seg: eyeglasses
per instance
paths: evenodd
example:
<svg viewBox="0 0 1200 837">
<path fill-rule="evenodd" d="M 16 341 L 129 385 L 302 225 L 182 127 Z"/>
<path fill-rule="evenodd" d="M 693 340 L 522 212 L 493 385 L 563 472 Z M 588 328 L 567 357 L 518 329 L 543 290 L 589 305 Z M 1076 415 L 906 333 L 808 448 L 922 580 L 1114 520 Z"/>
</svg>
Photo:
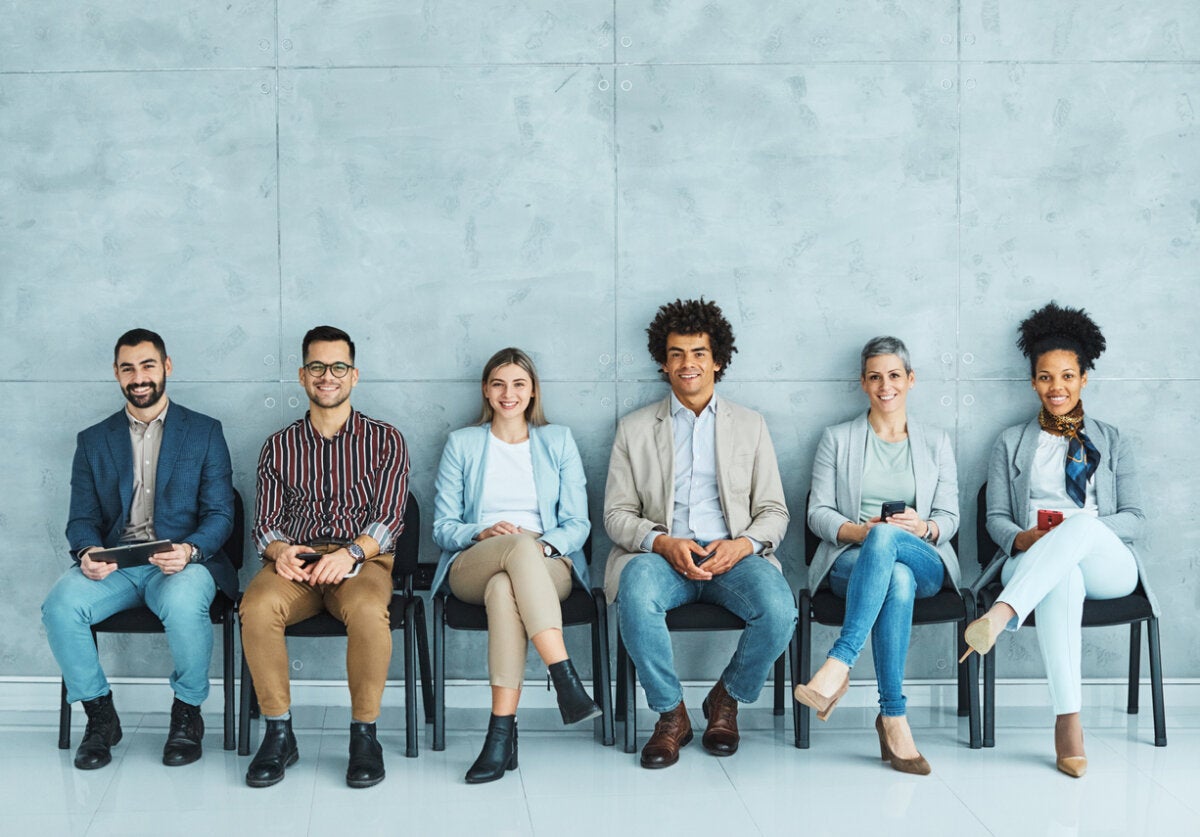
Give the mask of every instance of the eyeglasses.
<svg viewBox="0 0 1200 837">
<path fill-rule="evenodd" d="M 303 367 L 313 378 L 319 378 L 323 376 L 327 370 L 336 378 L 342 378 L 346 376 L 349 371 L 356 367 L 342 362 L 337 362 L 330 364 L 315 361 L 304 365 Z"/>
</svg>

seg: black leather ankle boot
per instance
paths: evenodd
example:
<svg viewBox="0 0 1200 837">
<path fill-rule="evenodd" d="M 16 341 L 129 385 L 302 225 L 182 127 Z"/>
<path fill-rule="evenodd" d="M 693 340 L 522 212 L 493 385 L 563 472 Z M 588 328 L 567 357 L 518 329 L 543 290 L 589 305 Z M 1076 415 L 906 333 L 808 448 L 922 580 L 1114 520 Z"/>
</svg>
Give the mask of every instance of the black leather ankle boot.
<svg viewBox="0 0 1200 837">
<path fill-rule="evenodd" d="M 284 778 L 286 768 L 296 763 L 298 759 L 298 749 L 296 739 L 293 733 L 290 718 L 283 720 L 265 720 L 266 728 L 262 742 L 248 769 L 246 776 L 247 786 L 259 788 L 274 785 Z"/>
<path fill-rule="evenodd" d="M 76 768 L 84 770 L 98 769 L 105 766 L 111 762 L 111 747 L 119 743 L 122 737 L 122 732 L 118 716 L 115 709 L 111 691 L 107 694 L 89 701 L 83 701 L 83 706 L 88 718 L 83 738 L 76 752 L 74 763 Z"/>
<path fill-rule="evenodd" d="M 596 717 L 602 714 L 601 710 L 584 688 L 570 660 L 568 659 L 548 666 L 556 693 L 558 705 L 563 723 L 567 725 L 573 724 Z"/>
<path fill-rule="evenodd" d="M 354 788 L 366 788 L 376 785 L 382 781 L 385 776 L 382 748 L 376 737 L 376 723 L 351 722 L 350 729 L 349 762 L 346 777 L 347 786 Z"/>
<path fill-rule="evenodd" d="M 202 741 L 205 729 L 199 706 L 192 705 L 175 698 L 172 705 L 170 727 L 163 753 L 163 764 L 169 766 L 180 766 L 196 762 L 202 755 Z"/>
<path fill-rule="evenodd" d="M 479 756 L 467 772 L 466 783 L 476 784 L 494 781 L 501 778 L 507 770 L 515 770 L 518 766 L 517 743 L 517 727 L 515 715 L 507 716 L 491 715 L 483 747 Z"/>
</svg>

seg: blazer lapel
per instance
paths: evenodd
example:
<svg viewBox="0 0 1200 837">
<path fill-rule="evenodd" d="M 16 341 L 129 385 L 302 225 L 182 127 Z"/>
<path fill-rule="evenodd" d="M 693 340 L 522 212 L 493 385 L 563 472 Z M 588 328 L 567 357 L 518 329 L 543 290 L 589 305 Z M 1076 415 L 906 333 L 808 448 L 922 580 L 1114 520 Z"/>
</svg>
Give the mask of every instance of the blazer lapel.
<svg viewBox="0 0 1200 837">
<path fill-rule="evenodd" d="M 1085 433 L 1095 446 L 1101 458 L 1100 465 L 1096 470 L 1093 483 L 1096 493 L 1097 506 L 1101 515 L 1113 514 L 1116 510 L 1115 487 L 1115 477 L 1110 476 L 1114 473 L 1108 437 L 1097 428 L 1093 429 L 1089 428 L 1085 425 Z"/>
<path fill-rule="evenodd" d="M 669 531 L 673 518 L 674 496 L 674 454 L 672 421 L 670 411 L 671 404 L 670 395 L 660 403 L 656 413 L 657 422 L 654 428 L 654 441 L 658 456 L 664 489 L 664 505 L 662 511 L 663 517 Z"/>
<path fill-rule="evenodd" d="M 107 438 L 109 448 L 118 476 L 118 485 L 123 514 L 122 525 L 128 520 L 132 501 L 133 479 L 132 445 L 126 412 L 122 410 L 110 421 Z"/>
<path fill-rule="evenodd" d="M 908 420 L 907 430 L 916 486 L 915 508 L 920 516 L 928 516 L 932 510 L 933 490 L 937 482 L 937 476 L 920 423 Z"/>
<path fill-rule="evenodd" d="M 865 460 L 865 450 L 867 442 L 867 435 L 870 431 L 866 412 L 851 426 L 848 453 L 848 461 L 847 473 L 850 477 L 848 487 L 850 495 L 847 507 L 852 510 L 854 515 L 858 515 L 862 502 L 862 477 Z"/>
<path fill-rule="evenodd" d="M 155 478 L 156 482 L 155 497 L 156 510 L 162 508 L 160 504 L 174 466 L 187 435 L 187 415 L 176 405 L 172 405 L 163 421 L 162 436 Z"/>
<path fill-rule="evenodd" d="M 1032 464 L 1037 450 L 1040 428 L 1036 418 L 1026 425 L 1015 451 L 1011 466 L 1013 470 L 1012 487 L 1012 505 L 1014 512 L 1020 515 L 1019 520 L 1023 520 L 1030 497 L 1030 487 L 1029 483 Z"/>
<path fill-rule="evenodd" d="M 732 529 L 733 525 L 730 521 L 730 505 L 728 501 L 730 490 L 728 482 L 733 464 L 733 449 L 735 432 L 732 413 L 724 400 L 718 398 L 714 429 L 716 467 L 719 496 L 726 523 Z"/>
</svg>

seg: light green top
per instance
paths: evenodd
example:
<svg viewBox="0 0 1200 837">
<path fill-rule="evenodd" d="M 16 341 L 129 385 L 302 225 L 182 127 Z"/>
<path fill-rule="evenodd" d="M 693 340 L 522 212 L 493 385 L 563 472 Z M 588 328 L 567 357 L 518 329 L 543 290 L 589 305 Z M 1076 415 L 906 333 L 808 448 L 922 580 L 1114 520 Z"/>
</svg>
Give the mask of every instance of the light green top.
<svg viewBox="0 0 1200 837">
<path fill-rule="evenodd" d="M 908 439 L 898 442 L 886 442 L 881 439 L 868 424 L 867 442 L 864 461 L 861 502 L 859 514 L 859 523 L 865 522 L 871 518 L 879 516 L 883 502 L 903 500 L 908 508 L 915 505 L 915 481 L 910 444 Z"/>
</svg>

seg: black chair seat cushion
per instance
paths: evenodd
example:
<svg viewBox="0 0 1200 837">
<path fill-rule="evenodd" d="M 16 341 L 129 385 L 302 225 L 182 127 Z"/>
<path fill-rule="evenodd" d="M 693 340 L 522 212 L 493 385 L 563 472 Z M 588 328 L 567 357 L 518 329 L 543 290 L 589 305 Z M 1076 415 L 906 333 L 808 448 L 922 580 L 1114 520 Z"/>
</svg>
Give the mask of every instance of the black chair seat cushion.
<svg viewBox="0 0 1200 837">
<path fill-rule="evenodd" d="M 310 637 L 344 636 L 346 632 L 344 624 L 328 611 L 323 611 L 311 617 L 288 627 L 285 632 L 287 636 Z M 410 598 L 402 593 L 394 593 L 389 610 L 391 630 L 399 630 L 405 626 L 405 611 Z"/>
<path fill-rule="evenodd" d="M 98 632 L 147 633 L 162 633 L 164 629 L 160 620 L 148 607 L 140 606 L 119 612 L 96 624 L 93 628 Z M 232 601 L 218 590 L 210 607 L 210 618 L 213 624 L 223 624 L 227 608 L 232 606 Z"/>
<path fill-rule="evenodd" d="M 742 630 L 745 626 L 744 621 L 722 606 L 703 602 L 697 602 L 683 605 L 667 612 L 666 622 L 668 629 L 674 631 Z"/>
<path fill-rule="evenodd" d="M 1133 594 L 1115 599 L 1105 600 L 1085 599 L 1082 623 L 1084 627 L 1097 627 L 1123 625 L 1152 618 L 1153 614 L 1149 601 L 1139 588 Z M 989 585 L 980 591 L 980 599 L 984 611 L 990 608 L 998 599 L 1003 589 L 1003 585 L 997 582 Z M 1034 613 L 1030 613 L 1024 625 L 1035 626 Z"/>
<path fill-rule="evenodd" d="M 487 631 L 487 616 L 485 606 L 466 603 L 452 595 L 447 595 L 445 601 L 445 622 L 450 628 L 458 630 Z M 590 592 L 577 586 L 561 604 L 564 625 L 586 624 L 594 621 L 596 609 L 595 602 Z"/>
<path fill-rule="evenodd" d="M 933 596 L 916 600 L 914 605 L 913 624 L 931 624 L 961 621 L 967 613 L 962 599 L 957 590 L 943 589 Z M 812 596 L 811 605 L 814 621 L 824 625 L 842 625 L 845 617 L 845 600 L 837 596 L 828 587 L 819 590 Z"/>
</svg>

